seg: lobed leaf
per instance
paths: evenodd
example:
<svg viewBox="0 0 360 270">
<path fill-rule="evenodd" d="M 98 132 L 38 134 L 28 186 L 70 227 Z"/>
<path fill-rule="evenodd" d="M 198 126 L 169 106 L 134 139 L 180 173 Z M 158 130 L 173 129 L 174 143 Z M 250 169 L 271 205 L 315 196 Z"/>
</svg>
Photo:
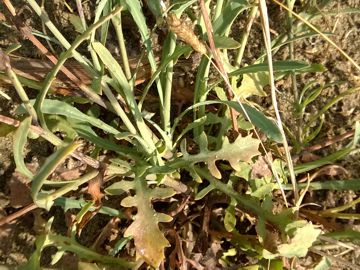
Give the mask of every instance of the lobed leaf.
<svg viewBox="0 0 360 270">
<path fill-rule="evenodd" d="M 164 257 L 164 248 L 170 245 L 159 228 L 158 223 L 161 222 L 168 222 L 173 219 L 169 216 L 161 213 L 157 213 L 152 206 L 152 199 L 167 198 L 172 196 L 176 193 L 173 189 L 156 187 L 155 189 L 150 189 L 147 185 L 145 178 L 136 176 L 134 181 L 122 181 L 113 185 L 106 189 L 107 193 L 117 194 L 118 192 L 133 189 L 136 195 L 127 197 L 122 200 L 121 205 L 125 207 L 137 207 L 137 213 L 134 217 L 134 221 L 127 229 L 124 234 L 124 237 L 133 237 L 138 257 L 142 257 L 148 264 L 155 268 L 159 266 Z"/>
<path fill-rule="evenodd" d="M 175 167 L 177 168 L 186 166 L 186 164 L 191 165 L 201 162 L 205 162 L 207 165 L 209 170 L 213 176 L 219 179 L 221 178 L 221 174 L 217 167 L 215 163 L 218 160 L 226 160 L 230 163 L 231 167 L 235 170 L 240 170 L 240 161 L 250 162 L 254 156 L 260 155 L 258 149 L 260 142 L 259 140 L 251 137 L 252 136 L 243 137 L 239 136 L 233 143 L 230 143 L 228 138 L 224 137 L 223 143 L 221 149 L 217 150 L 211 151 L 207 149 L 208 142 L 205 134 L 203 133 L 199 140 L 200 153 L 193 155 L 188 154 L 187 152 L 183 152 L 183 156 L 171 164 L 171 167 Z"/>
</svg>

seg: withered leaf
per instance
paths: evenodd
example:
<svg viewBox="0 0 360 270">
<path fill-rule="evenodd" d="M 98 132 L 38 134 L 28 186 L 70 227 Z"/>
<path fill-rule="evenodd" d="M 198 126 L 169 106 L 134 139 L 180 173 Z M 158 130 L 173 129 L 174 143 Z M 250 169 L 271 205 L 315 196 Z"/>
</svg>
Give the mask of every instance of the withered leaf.
<svg viewBox="0 0 360 270">
<path fill-rule="evenodd" d="M 122 200 L 121 205 L 125 207 L 137 207 L 137 213 L 134 217 L 134 221 L 127 229 L 124 234 L 125 237 L 133 236 L 137 254 L 138 257 L 142 257 L 148 264 L 155 268 L 159 267 L 160 263 L 164 258 L 164 248 L 170 245 L 159 228 L 158 223 L 161 222 L 168 222 L 172 220 L 171 216 L 161 213 L 157 213 L 152 206 L 152 199 L 164 199 L 173 196 L 176 192 L 170 188 L 162 188 L 158 187 L 152 190 L 148 187 L 145 179 L 137 176 L 134 180 L 134 186 L 130 188 L 135 190 L 136 195 L 127 197 Z"/>
<path fill-rule="evenodd" d="M 181 21 L 175 14 L 170 12 L 168 15 L 166 20 L 170 30 L 177 35 L 178 38 L 182 41 L 188 44 L 196 51 L 202 54 L 206 54 L 207 50 L 205 44 L 198 39 L 193 30 L 185 21 Z"/>
</svg>

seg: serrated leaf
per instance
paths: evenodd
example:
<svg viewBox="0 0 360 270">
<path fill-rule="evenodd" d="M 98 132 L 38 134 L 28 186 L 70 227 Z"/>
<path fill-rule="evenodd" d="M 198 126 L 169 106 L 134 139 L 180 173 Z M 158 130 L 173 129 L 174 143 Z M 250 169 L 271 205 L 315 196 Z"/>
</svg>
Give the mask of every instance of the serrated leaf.
<svg viewBox="0 0 360 270">
<path fill-rule="evenodd" d="M 144 205 L 138 208 L 138 213 L 135 217 L 135 221 L 128 227 L 124 234 L 125 238 L 131 236 L 134 238 L 137 254 L 137 255 L 142 257 L 147 263 L 154 267 L 158 267 L 164 258 L 164 248 L 170 245 L 169 243 L 160 230 L 157 224 L 158 220 L 154 210 L 150 211 L 149 207 Z"/>
<path fill-rule="evenodd" d="M 247 182 L 250 178 L 250 175 L 252 170 L 252 166 L 245 162 L 240 162 L 239 167 L 240 165 L 240 169 L 239 170 L 234 172 L 233 174 L 238 177 L 245 179 Z"/>
<path fill-rule="evenodd" d="M 171 197 L 177 193 L 171 188 L 165 188 L 157 187 L 152 190 L 152 198 L 156 199 L 163 198 L 163 199 Z"/>
<path fill-rule="evenodd" d="M 129 196 L 125 198 L 121 201 L 121 206 L 126 207 L 133 207 L 137 206 L 137 203 L 138 199 L 136 197 L 137 195 L 133 196 Z"/>
<path fill-rule="evenodd" d="M 280 255 L 288 258 L 297 257 L 303 257 L 307 255 L 308 250 L 312 245 L 319 235 L 320 235 L 321 231 L 320 229 L 316 229 L 313 224 L 308 223 L 304 226 L 296 229 L 293 236 L 288 244 L 282 244 L 278 246 L 278 251 Z"/>
<path fill-rule="evenodd" d="M 244 137 L 239 136 L 233 143 L 230 143 L 227 137 L 224 137 L 222 147 L 218 150 L 210 151 L 203 146 L 206 145 L 204 141 L 208 142 L 206 137 L 203 133 L 197 140 L 202 147 L 199 148 L 201 149 L 200 153 L 191 155 L 186 151 L 186 144 L 181 144 L 181 149 L 183 156 L 176 159 L 167 165 L 165 169 L 173 169 L 187 167 L 191 174 L 190 168 L 195 164 L 201 162 L 205 162 L 207 165 L 209 170 L 213 176 L 219 179 L 221 178 L 221 174 L 216 165 L 216 161 L 221 160 L 226 160 L 230 163 L 231 167 L 235 170 L 240 170 L 241 166 L 240 163 L 241 161 L 250 162 L 253 157 L 259 155 L 260 153 L 258 149 L 260 142 L 259 140 L 251 137 L 251 135 Z"/>
<path fill-rule="evenodd" d="M 252 157 L 259 155 L 260 153 L 258 149 L 260 142 L 259 140 L 251 137 L 252 136 L 242 137 L 239 136 L 233 143 L 230 143 L 227 137 L 224 137 L 223 145 L 221 149 L 217 151 L 210 151 L 203 153 L 198 154 L 201 155 L 208 154 L 207 157 L 204 157 L 204 161 L 207 163 L 209 170 L 213 176 L 219 179 L 221 178 L 221 174 L 217 167 L 215 163 L 218 160 L 226 160 L 230 163 L 231 167 L 235 170 L 240 170 L 240 161 L 250 162 Z"/>
<path fill-rule="evenodd" d="M 120 181 L 111 185 L 104 190 L 105 192 L 106 193 L 110 195 L 120 195 L 134 188 L 134 181 Z"/>
</svg>

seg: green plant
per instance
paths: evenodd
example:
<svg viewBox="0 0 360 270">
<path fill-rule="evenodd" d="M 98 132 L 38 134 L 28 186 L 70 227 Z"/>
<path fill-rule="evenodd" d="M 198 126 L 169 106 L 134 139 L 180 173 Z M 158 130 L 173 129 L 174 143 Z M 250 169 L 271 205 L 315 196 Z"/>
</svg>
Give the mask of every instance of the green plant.
<svg viewBox="0 0 360 270">
<path fill-rule="evenodd" d="M 273 85 L 276 78 L 308 72 L 322 72 L 322 66 L 293 60 L 273 61 L 270 53 L 298 39 L 313 35 L 302 32 L 281 36 L 271 44 L 269 38 L 266 48 L 267 56 L 260 57 L 253 65 L 242 66 L 242 58 L 248 38 L 248 31 L 239 42 L 230 36 L 232 26 L 239 15 L 249 11 L 251 15 L 248 24 L 250 29 L 258 9 L 258 4 L 243 0 L 207 2 L 198 19 L 193 16 L 195 1 L 174 1 L 168 6 L 157 1 L 147 1 L 148 7 L 156 18 L 157 24 L 150 31 L 140 1 L 128 0 L 118 1 L 102 0 L 98 2 L 94 22 L 89 27 L 80 19 L 83 30 L 71 44 L 63 37 L 34 0 L 28 3 L 41 18 L 64 49 L 58 60 L 41 85 L 17 77 L 9 66 L 6 71 L 22 99 L 23 106 L 18 109 L 19 115 L 29 115 L 21 121 L 14 137 L 14 156 L 17 170 L 30 179 L 32 199 L 37 206 L 49 210 L 53 204 L 81 209 L 71 227 L 71 234 L 67 237 L 54 234 L 49 221 L 44 235 L 38 237 L 36 250 L 25 269 L 40 269 L 39 257 L 46 246 L 55 246 L 58 250 L 53 259 L 54 264 L 66 252 L 72 252 L 91 262 L 123 268 L 139 267 L 144 263 L 156 269 L 164 261 L 166 249 L 170 244 L 164 232 L 167 223 L 175 221 L 168 210 L 171 201 L 188 192 L 197 201 L 222 194 L 227 206 L 224 216 L 219 220 L 212 221 L 219 234 L 227 235 L 234 247 L 259 259 L 258 267 L 272 265 L 277 269 L 282 269 L 280 258 L 304 257 L 322 231 L 310 222 L 297 217 L 304 193 L 298 194 L 295 173 L 302 173 L 332 162 L 353 150 L 358 140 L 358 129 L 352 144 L 342 151 L 318 162 L 292 167 L 290 151 L 286 148 L 287 164 L 279 154 L 273 161 L 270 157 L 271 147 L 278 143 L 287 144 L 279 114 L 276 122 L 262 112 L 261 107 L 248 101 L 248 97 L 266 95 L 262 88 L 268 84 Z M 73 57 L 82 65 L 93 78 L 92 86 L 79 84 L 86 97 L 87 111 L 98 110 L 110 116 L 111 122 L 77 109 L 76 99 L 69 101 L 48 98 L 52 83 L 66 61 Z M 127 220 L 127 227 L 115 246 L 106 256 L 80 245 L 76 233 L 89 216 L 97 212 Z M 121 14 L 129 13 L 137 27 L 152 75 L 142 90 L 142 96 L 138 99 L 135 89 L 136 70 L 131 70 L 123 36 Z M 201 53 L 201 60 L 196 69 L 193 105 L 176 115 L 172 104 L 174 69 L 180 58 L 188 57 L 193 52 Z M 33 137 L 35 133 L 55 145 L 56 150 L 34 175 L 25 165 L 23 151 L 28 137 Z M 87 163 L 88 171 L 78 179 L 57 183 L 51 180 L 51 173 L 70 156 Z M 351 89 L 345 94 L 334 98 L 310 120 L 304 124 L 303 133 L 298 136 L 290 133 L 295 150 L 300 150 L 318 134 L 322 125 L 311 133 L 311 125 L 333 104 L 347 94 L 358 90 Z M 103 189 L 108 199 L 104 199 L 99 186 L 92 190 L 93 201 L 69 198 L 65 194 L 92 180 L 100 186 L 105 178 L 117 180 Z M 296 98 L 298 118 L 302 118 L 307 105 L 317 98 L 324 86 L 311 88 L 316 85 L 310 82 Z M 293 180 L 291 187 L 296 196 L 293 205 L 274 213 L 273 208 L 272 191 L 279 189 L 283 191 L 284 204 L 288 205 L 284 191 L 290 188 L 287 180 L 290 175 Z M 250 215 L 256 219 L 256 239 L 247 233 L 240 233 L 236 225 L 240 221 L 235 209 L 251 220 Z M 167 29 L 159 62 L 151 40 L 151 33 L 161 26 Z M 107 38 L 111 24 L 114 28 L 122 60 L 122 66 L 107 48 Z M 152 89 L 157 93 L 157 107 L 154 113 L 146 112 L 146 101 Z M 134 243 L 136 256 L 115 257 L 127 243 Z M 39 89 L 37 99 L 29 101 L 20 83 Z M 96 147 L 87 157 L 77 150 L 83 140 Z M 111 201 L 113 197 L 121 198 L 120 210 L 102 206 L 103 201 Z M 185 21 L 184 17 L 192 17 L 199 30 L 198 36 Z M 82 43 L 87 43 L 91 60 L 77 50 Z M 260 5 L 265 33 L 267 30 L 265 0 Z M 137 213 L 129 217 L 121 211 L 126 208 L 135 208 Z M 209 21 L 205 17 L 206 12 L 211 14 L 213 37 L 209 34 Z M 244 180 L 249 186 L 244 194 L 237 190 Z M 238 49 L 236 61 L 231 61 L 230 50 Z M 159 210 L 153 205 L 159 201 L 169 204 Z M 216 44 L 217 50 L 207 50 L 207 42 Z M 234 255 L 224 254 L 223 260 L 229 267 L 233 264 L 226 258 Z M 99 153 L 106 153 L 105 161 L 99 161 Z M 216 53 L 222 64 L 212 62 Z M 259 131 L 266 136 L 266 143 L 260 139 Z M 289 9 L 293 9 L 294 1 L 288 1 Z M 210 101 L 209 97 L 215 91 L 216 99 Z M 96 29 L 100 29 L 100 39 L 96 38 Z M 231 131 L 237 128 L 236 135 L 231 137 Z M 290 15 L 289 25 L 295 24 Z M 41 128 L 33 126 L 38 120 Z M 59 131 L 64 139 L 55 136 Z M 273 100 L 277 100 L 272 86 Z M 258 170 L 261 166 L 266 167 L 265 171 Z M 209 227 L 204 220 L 204 229 Z M 209 79 L 215 73 L 216 79 Z"/>
</svg>

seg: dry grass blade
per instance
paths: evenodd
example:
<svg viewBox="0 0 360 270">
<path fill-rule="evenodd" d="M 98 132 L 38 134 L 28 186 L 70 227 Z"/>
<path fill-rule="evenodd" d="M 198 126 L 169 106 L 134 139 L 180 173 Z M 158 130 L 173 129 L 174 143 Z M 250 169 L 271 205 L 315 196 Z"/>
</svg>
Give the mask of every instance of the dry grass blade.
<svg viewBox="0 0 360 270">
<path fill-rule="evenodd" d="M 295 202 L 297 202 L 299 198 L 298 192 L 292 160 L 289 148 L 284 131 L 280 114 L 278 107 L 276 93 L 275 81 L 273 67 L 272 62 L 271 41 L 270 32 L 269 21 L 266 4 L 265 0 L 260 0 L 259 4 L 262 23 L 264 39 L 265 44 L 269 70 L 269 80 L 271 91 L 272 102 L 274 107 L 275 112 L 278 126 L 283 138 L 283 144 L 285 149 L 288 166 L 290 174 L 291 181 L 293 185 L 293 190 L 294 194 Z M 285 195 L 283 189 L 281 189 L 283 196 Z"/>
<path fill-rule="evenodd" d="M 228 100 L 232 100 L 234 96 L 233 92 L 229 86 L 230 84 L 229 79 L 222 62 L 219 54 L 219 50 L 217 49 L 215 45 L 212 26 L 210 18 L 206 8 L 204 0 L 200 0 L 200 6 L 201 10 L 204 20 L 210 46 L 211 51 L 215 60 L 216 65 L 220 73 L 224 79 L 225 81 L 225 88 L 226 86 Z M 232 126 L 235 131 L 238 132 L 237 117 L 237 112 L 232 108 L 230 108 L 231 117 L 232 121 Z"/>
<path fill-rule="evenodd" d="M 184 22 L 178 19 L 176 15 L 173 13 L 169 13 L 166 19 L 170 30 L 176 34 L 179 39 L 188 44 L 196 51 L 202 54 L 206 54 L 207 50 L 205 44 L 199 40 L 192 29 Z"/>
<path fill-rule="evenodd" d="M 26 26 L 15 17 L 13 21 L 14 25 L 18 28 L 24 37 L 32 42 L 35 47 L 45 56 L 55 65 L 58 61 L 57 59 L 32 33 L 30 27 Z M 101 98 L 101 97 L 96 94 L 86 85 L 78 78 L 68 69 L 63 66 L 59 69 L 65 76 L 82 90 L 89 98 L 89 99 L 103 107 L 106 107 L 106 105 Z"/>
<path fill-rule="evenodd" d="M 3 0 L 4 3 L 7 8 L 11 14 L 12 16 L 16 16 L 16 12 L 15 9 L 10 0 Z"/>
<path fill-rule="evenodd" d="M 0 227 L 11 222 L 16 219 L 20 217 L 37 208 L 39 207 L 34 203 L 31 204 L 14 213 L 8 216 L 6 216 L 0 219 Z"/>
</svg>

